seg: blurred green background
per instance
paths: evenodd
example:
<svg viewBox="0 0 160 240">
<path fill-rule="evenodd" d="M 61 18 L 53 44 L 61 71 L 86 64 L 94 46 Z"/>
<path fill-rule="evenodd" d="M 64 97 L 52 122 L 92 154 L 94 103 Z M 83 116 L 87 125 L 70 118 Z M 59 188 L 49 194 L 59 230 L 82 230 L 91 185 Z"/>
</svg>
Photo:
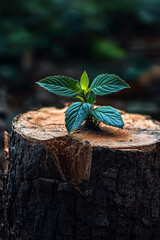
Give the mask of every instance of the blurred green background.
<svg viewBox="0 0 160 240">
<path fill-rule="evenodd" d="M 82 72 L 86 70 L 90 78 L 91 82 L 96 75 L 102 73 L 113 73 L 117 74 L 131 85 L 131 90 L 124 90 L 119 93 L 97 98 L 97 104 L 111 105 L 129 112 L 137 112 L 150 115 L 154 118 L 160 120 L 160 0 L 136 0 L 132 1 L 124 0 L 116 0 L 112 1 L 108 0 L 87 0 L 83 1 L 77 0 L 29 0 L 25 1 L 21 0 L 1 0 L 0 3 L 0 145 L 3 150 L 3 131 L 8 130 L 13 117 L 18 114 L 28 110 L 38 108 L 42 106 L 52 106 L 63 107 L 65 103 L 68 99 L 58 97 L 37 86 L 35 82 L 46 76 L 53 75 L 66 75 L 74 78 L 79 79 Z M 4 153 L 1 150 L 0 159 Z"/>
</svg>

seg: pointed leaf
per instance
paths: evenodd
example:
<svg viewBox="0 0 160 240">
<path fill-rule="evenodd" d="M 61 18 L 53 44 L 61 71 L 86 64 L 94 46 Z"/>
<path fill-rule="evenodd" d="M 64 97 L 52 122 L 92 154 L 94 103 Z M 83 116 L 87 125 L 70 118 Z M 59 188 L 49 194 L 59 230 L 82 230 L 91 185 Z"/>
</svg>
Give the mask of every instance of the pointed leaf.
<svg viewBox="0 0 160 240">
<path fill-rule="evenodd" d="M 88 103 L 93 104 L 95 100 L 96 96 L 91 92 L 88 97 L 87 100 Z"/>
<path fill-rule="evenodd" d="M 82 91 L 80 83 L 76 80 L 73 81 L 76 81 L 75 87 L 75 91 L 79 93 L 80 93 L 84 92 Z"/>
<path fill-rule="evenodd" d="M 81 87 L 83 90 L 87 89 L 87 88 L 89 84 L 89 79 L 87 74 L 86 71 L 84 71 L 81 77 L 80 81 Z"/>
<path fill-rule="evenodd" d="M 104 106 L 102 107 L 98 107 L 92 110 L 91 109 L 91 113 L 97 120 L 101 121 L 107 125 L 109 125 L 115 127 L 122 128 L 124 125 L 124 123 L 122 119 L 121 115 L 115 108 L 108 106 Z"/>
<path fill-rule="evenodd" d="M 125 88 L 130 88 L 130 87 L 127 83 L 117 76 L 113 74 L 100 74 L 102 75 L 98 75 L 93 81 L 90 88 L 92 89 L 92 92 L 96 95 L 104 95 L 119 91 Z"/>
<path fill-rule="evenodd" d="M 69 106 L 65 114 L 65 125 L 69 133 L 79 127 L 83 122 L 87 116 L 89 112 L 92 107 L 92 105 L 88 103 L 76 102 Z"/>
<path fill-rule="evenodd" d="M 84 101 L 83 97 L 79 96 L 76 96 L 76 98 L 79 98 L 83 103 Z"/>
<path fill-rule="evenodd" d="M 89 88 L 88 88 L 84 90 L 85 95 L 86 94 L 92 90 Z"/>
<path fill-rule="evenodd" d="M 49 76 L 51 77 L 46 77 L 46 78 L 41 80 L 38 82 L 36 83 L 38 84 L 42 87 L 51 92 L 61 96 L 70 97 L 75 97 L 79 91 L 80 89 L 80 85 L 78 81 L 71 78 L 70 78 L 63 76 Z"/>
</svg>

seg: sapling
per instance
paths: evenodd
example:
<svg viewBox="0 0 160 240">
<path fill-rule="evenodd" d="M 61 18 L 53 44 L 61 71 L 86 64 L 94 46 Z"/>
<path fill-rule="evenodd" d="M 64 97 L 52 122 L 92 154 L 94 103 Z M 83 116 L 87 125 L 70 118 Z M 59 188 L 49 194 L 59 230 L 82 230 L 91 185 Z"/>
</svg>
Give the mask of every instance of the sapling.
<svg viewBox="0 0 160 240">
<path fill-rule="evenodd" d="M 109 73 L 99 75 L 94 79 L 92 83 L 89 88 L 89 79 L 85 70 L 81 77 L 80 82 L 71 78 L 64 76 L 50 76 L 43 79 L 37 82 L 40 86 L 57 95 L 79 99 L 81 101 L 72 103 L 68 108 L 65 113 L 65 125 L 67 129 L 68 133 L 69 133 L 76 129 L 85 121 L 85 125 L 89 126 L 93 128 L 98 128 L 101 121 L 106 124 L 114 127 L 123 128 L 124 124 L 123 120 L 119 111 L 114 108 L 110 106 L 94 107 L 95 100 L 97 95 L 101 96 L 104 95 L 119 91 L 125 88 L 130 88 L 130 86 L 123 80 L 115 74 L 107 74 Z"/>
</svg>

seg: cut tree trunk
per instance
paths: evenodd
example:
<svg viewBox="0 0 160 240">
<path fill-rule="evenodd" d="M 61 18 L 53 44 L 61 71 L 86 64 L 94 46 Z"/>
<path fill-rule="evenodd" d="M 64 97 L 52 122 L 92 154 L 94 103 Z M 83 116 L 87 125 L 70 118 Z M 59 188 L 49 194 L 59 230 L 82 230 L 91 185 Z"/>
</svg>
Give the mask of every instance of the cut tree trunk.
<svg viewBox="0 0 160 240">
<path fill-rule="evenodd" d="M 125 124 L 124 129 L 119 129 L 101 124 L 99 131 L 87 130 L 81 128 L 68 135 L 64 123 L 64 112 L 66 109 L 58 110 L 54 108 L 43 108 L 37 111 L 31 111 L 17 117 L 13 120 L 9 144 L 9 162 L 6 183 L 3 192 L 4 198 L 4 239 L 57 240 L 150 240 L 160 240 L 160 123 L 142 115 L 121 113 Z"/>
</svg>

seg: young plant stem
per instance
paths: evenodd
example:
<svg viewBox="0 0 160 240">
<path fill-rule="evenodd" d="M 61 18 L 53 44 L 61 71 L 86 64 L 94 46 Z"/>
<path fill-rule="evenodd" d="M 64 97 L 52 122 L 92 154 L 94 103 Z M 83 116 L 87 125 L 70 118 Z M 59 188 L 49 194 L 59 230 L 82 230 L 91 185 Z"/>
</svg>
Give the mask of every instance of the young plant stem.
<svg viewBox="0 0 160 240">
<path fill-rule="evenodd" d="M 88 127 L 95 129 L 95 128 L 99 128 L 100 121 L 99 121 L 96 119 L 89 113 L 89 114 L 86 119 L 86 124 L 84 124 Z M 84 100 L 85 103 L 87 103 L 87 98 L 85 93 L 83 89 L 83 91 L 82 96 Z"/>
<path fill-rule="evenodd" d="M 89 113 L 89 115 L 87 116 L 85 125 L 90 128 L 95 129 L 99 129 L 99 127 L 100 121 L 99 121 L 96 119 Z"/>
<path fill-rule="evenodd" d="M 83 92 L 82 96 L 84 100 L 85 104 L 87 101 L 87 100 L 86 96 L 84 92 L 84 89 Z"/>
</svg>

